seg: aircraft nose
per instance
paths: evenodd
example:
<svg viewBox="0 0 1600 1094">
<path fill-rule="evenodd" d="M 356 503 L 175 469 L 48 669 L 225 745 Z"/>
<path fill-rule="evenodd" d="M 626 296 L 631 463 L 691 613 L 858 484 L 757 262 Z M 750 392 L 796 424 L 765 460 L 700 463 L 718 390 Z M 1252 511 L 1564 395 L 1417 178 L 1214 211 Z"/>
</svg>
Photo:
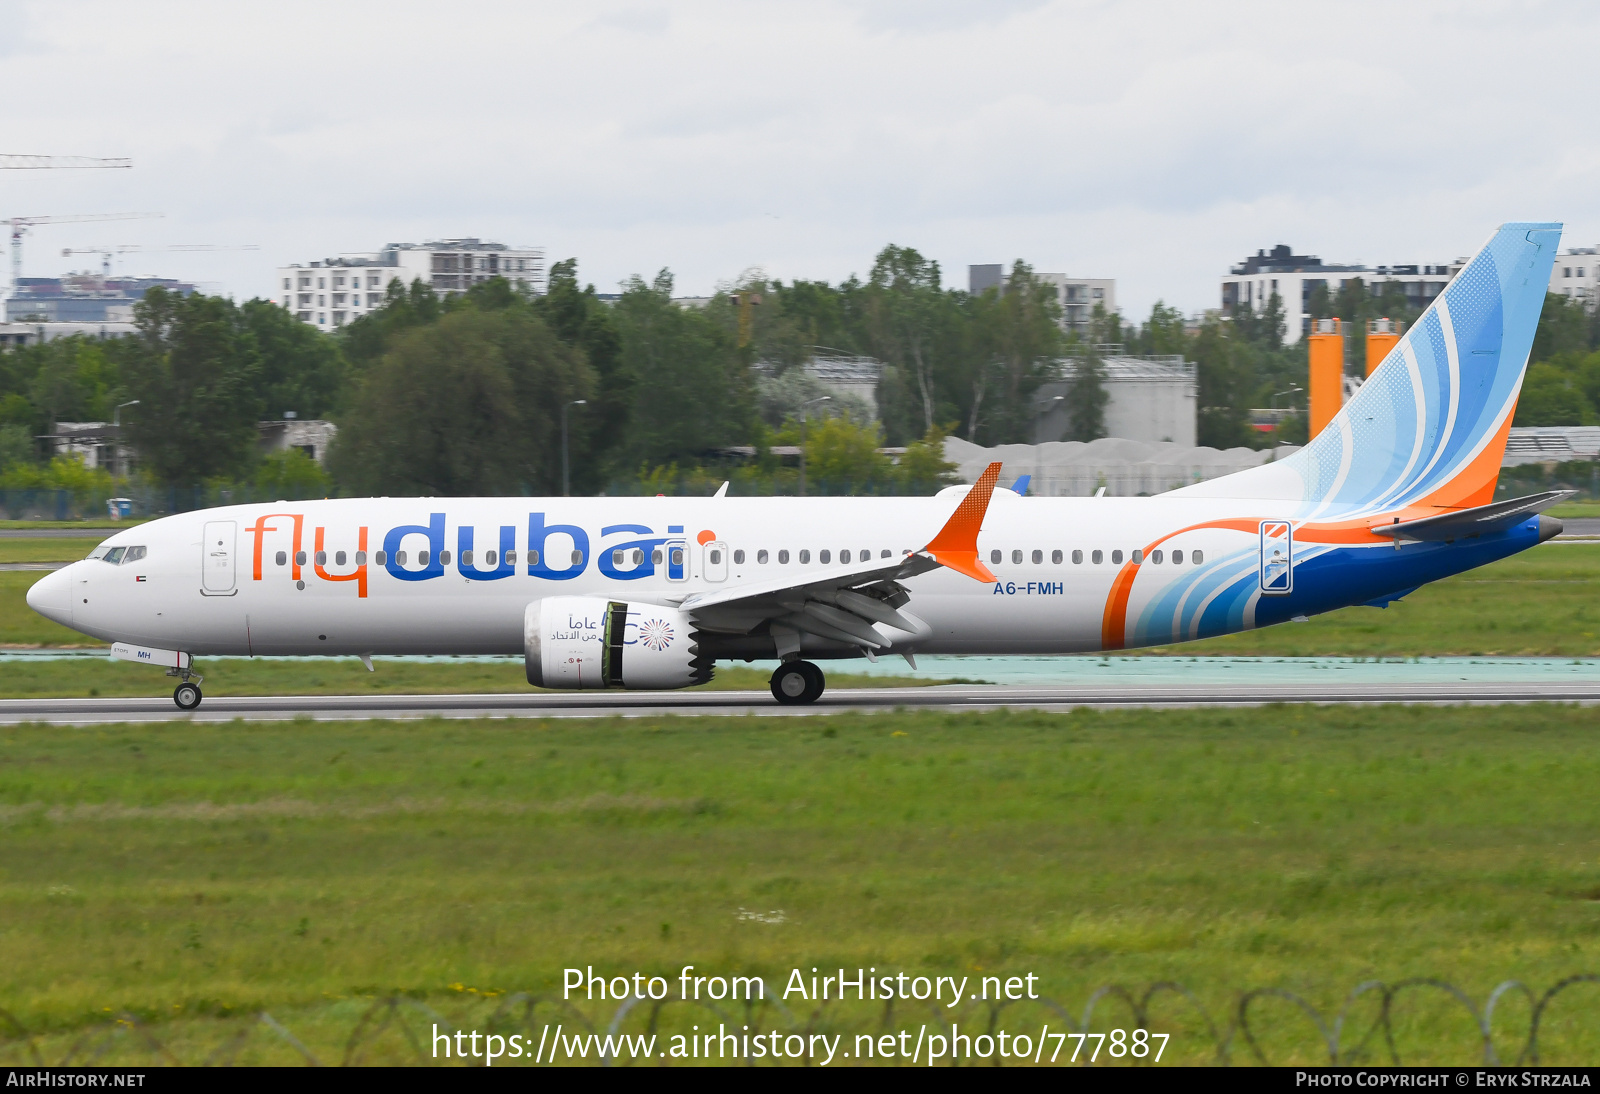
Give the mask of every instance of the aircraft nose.
<svg viewBox="0 0 1600 1094">
<path fill-rule="evenodd" d="M 72 586 L 69 566 L 48 574 L 29 588 L 26 595 L 26 600 L 29 607 L 52 621 L 68 626 L 72 624 Z"/>
</svg>

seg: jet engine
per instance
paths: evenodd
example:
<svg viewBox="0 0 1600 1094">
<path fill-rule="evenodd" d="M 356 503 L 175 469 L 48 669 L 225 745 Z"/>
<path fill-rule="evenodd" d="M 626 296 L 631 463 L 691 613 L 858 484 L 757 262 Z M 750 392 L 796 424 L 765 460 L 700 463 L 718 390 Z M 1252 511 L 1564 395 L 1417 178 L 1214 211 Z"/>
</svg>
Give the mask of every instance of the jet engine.
<svg viewBox="0 0 1600 1094">
<path fill-rule="evenodd" d="M 682 688 L 710 681 L 715 661 L 699 654 L 699 636 L 688 616 L 675 608 L 615 601 L 592 597 L 549 597 L 530 603 L 524 612 L 525 662 L 527 680 L 535 686 L 558 689 L 598 689 L 615 687 L 654 690 Z"/>
</svg>

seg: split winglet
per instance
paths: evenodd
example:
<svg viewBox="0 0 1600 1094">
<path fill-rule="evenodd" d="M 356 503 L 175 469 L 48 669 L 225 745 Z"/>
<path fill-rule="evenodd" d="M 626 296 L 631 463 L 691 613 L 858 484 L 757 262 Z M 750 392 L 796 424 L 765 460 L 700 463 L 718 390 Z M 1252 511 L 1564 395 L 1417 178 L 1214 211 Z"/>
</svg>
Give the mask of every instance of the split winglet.
<svg viewBox="0 0 1600 1094">
<path fill-rule="evenodd" d="M 977 538 L 1002 467 L 999 461 L 989 465 L 969 491 L 944 526 L 923 551 L 944 566 L 982 582 L 994 582 L 998 578 L 980 561 Z"/>
</svg>

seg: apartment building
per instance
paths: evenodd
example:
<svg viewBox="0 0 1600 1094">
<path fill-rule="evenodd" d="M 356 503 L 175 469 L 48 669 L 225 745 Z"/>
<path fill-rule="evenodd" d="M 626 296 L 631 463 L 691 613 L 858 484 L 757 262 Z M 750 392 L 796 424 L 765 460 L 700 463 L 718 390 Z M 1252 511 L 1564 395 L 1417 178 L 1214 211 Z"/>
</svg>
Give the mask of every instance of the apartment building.
<svg viewBox="0 0 1600 1094">
<path fill-rule="evenodd" d="M 1349 280 L 1362 279 L 1369 291 L 1378 292 L 1385 281 L 1399 283 L 1409 302 L 1419 308 L 1428 306 L 1465 263 L 1466 259 L 1428 265 L 1367 265 L 1326 263 L 1316 256 L 1294 254 L 1291 247 L 1280 243 L 1269 252 L 1260 250 L 1219 278 L 1222 314 L 1229 317 L 1242 305 L 1248 304 L 1258 314 L 1275 292 L 1280 297 L 1285 317 L 1285 343 L 1297 343 L 1309 328 L 1310 317 L 1308 306 L 1313 291 L 1320 285 L 1333 295 Z"/>
<path fill-rule="evenodd" d="M 1036 272 L 1034 278 L 1054 288 L 1061 311 L 1060 324 L 1064 332 L 1086 334 L 1095 305 L 1101 305 L 1108 314 L 1116 311 L 1114 279 L 1077 278 L 1063 273 Z M 1003 289 L 1009 277 L 1004 266 L 999 264 L 969 265 L 969 293 L 976 295 L 990 288 Z"/>
<path fill-rule="evenodd" d="M 459 292 L 495 277 L 504 277 L 521 291 L 543 293 L 546 286 L 543 248 L 517 248 L 473 238 L 392 244 L 377 252 L 353 254 L 278 268 L 274 294 L 279 304 L 302 321 L 323 329 L 336 329 L 382 306 L 392 280 L 407 286 L 418 279 L 443 296 Z"/>
</svg>

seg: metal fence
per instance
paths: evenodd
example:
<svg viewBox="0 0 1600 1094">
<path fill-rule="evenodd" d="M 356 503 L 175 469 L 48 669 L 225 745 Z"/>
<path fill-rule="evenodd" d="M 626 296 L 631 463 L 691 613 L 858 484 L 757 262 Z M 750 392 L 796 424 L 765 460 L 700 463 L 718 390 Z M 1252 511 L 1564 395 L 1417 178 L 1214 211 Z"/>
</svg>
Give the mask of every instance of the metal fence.
<svg viewBox="0 0 1600 1094">
<path fill-rule="evenodd" d="M 615 1066 L 636 1062 L 614 1052 L 617 1034 L 657 1035 L 675 1018 L 681 1027 L 713 1021 L 754 1032 L 779 1026 L 810 1044 L 814 1032 L 876 1036 L 919 1027 L 927 1034 L 951 1036 L 958 1025 L 974 1038 L 1005 1028 L 1032 1030 L 1041 1018 L 1045 1035 L 1055 1022 L 1068 1039 L 1108 1031 L 1111 1005 L 1141 1030 L 1179 1032 L 1186 1042 L 1166 1062 L 1275 1065 L 1290 1062 L 1275 1058 L 1264 1043 L 1297 1026 L 1302 1039 L 1301 1063 L 1353 1066 L 1406 1065 L 1396 1032 L 1406 1005 L 1429 995 L 1472 1023 L 1473 1058 L 1445 1062 L 1452 1066 L 1536 1066 L 1542 1064 L 1541 1032 L 1564 1001 L 1576 1008 L 1586 1034 L 1600 1033 L 1600 1010 L 1573 1002 L 1568 991 L 1581 984 L 1600 984 L 1600 973 L 1567 976 L 1540 993 L 1519 980 L 1506 980 L 1490 991 L 1481 1006 L 1464 990 L 1437 977 L 1361 982 L 1334 1012 L 1320 1009 L 1301 994 L 1273 986 L 1242 992 L 1221 1010 L 1213 1011 L 1187 986 L 1161 981 L 1138 991 L 1117 984 L 1099 988 L 1077 1012 L 1052 999 L 967 1004 L 958 1014 L 942 1004 L 875 1003 L 866 1009 L 835 1000 L 792 1009 L 776 999 L 769 984 L 760 999 L 725 1005 L 671 995 L 661 1000 L 629 997 L 617 1005 L 585 1010 L 553 992 L 480 996 L 471 1028 L 540 1045 L 540 1063 L 556 1063 L 554 1049 L 545 1059 L 549 1028 L 569 1029 L 597 1051 L 560 1061 Z M 320 1053 L 268 1011 L 225 1014 L 213 1041 L 196 1045 L 193 1036 L 179 1036 L 153 1015 L 123 1011 L 75 1032 L 64 1049 L 52 1055 L 41 1042 L 65 1038 L 35 1033 L 6 1011 L 0 1011 L 0 1066 L 92 1066 L 140 1062 L 226 1066 L 239 1061 L 259 1037 L 310 1066 L 442 1062 L 429 1047 L 440 1032 L 453 1037 L 459 1023 L 420 999 L 398 994 L 376 998 L 356 1013 L 348 1032 Z M 1074 1060 L 1060 1051 L 1053 1062 L 1083 1066 L 1155 1063 L 1153 1055 L 1094 1058 L 1081 1049 Z M 1497 1016 L 1511 997 L 1528 1005 L 1527 1025 L 1496 1029 Z M 970 1056 L 944 1062 L 1001 1065 L 1001 1057 L 973 1060 Z M 1514 1040 L 1514 1056 L 1500 1053 L 1496 1038 Z M 806 1053 L 789 1061 L 811 1066 L 821 1061 Z M 1019 1062 L 1049 1063 L 1044 1053 Z"/>
</svg>

